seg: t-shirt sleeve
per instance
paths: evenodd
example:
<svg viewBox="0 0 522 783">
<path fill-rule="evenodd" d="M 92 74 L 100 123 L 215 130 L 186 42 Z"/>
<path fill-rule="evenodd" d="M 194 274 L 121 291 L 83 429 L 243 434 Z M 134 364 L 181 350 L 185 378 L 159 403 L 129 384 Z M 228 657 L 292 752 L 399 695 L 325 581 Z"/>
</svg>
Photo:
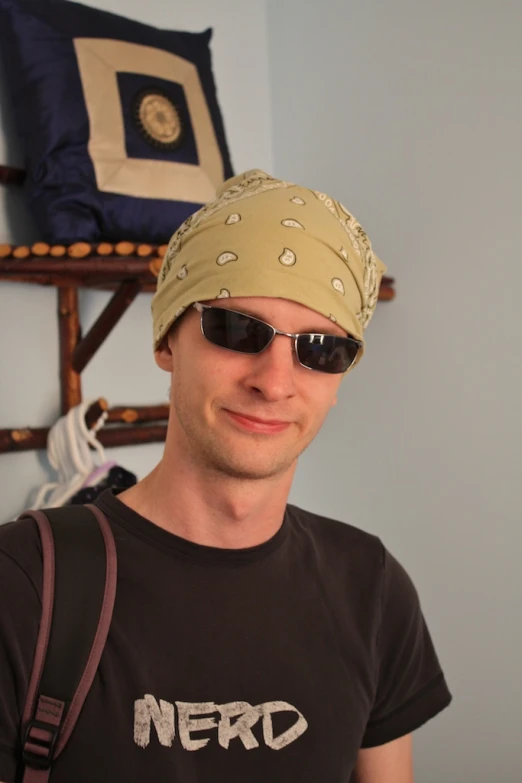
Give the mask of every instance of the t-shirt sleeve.
<svg viewBox="0 0 522 783">
<path fill-rule="evenodd" d="M 366 748 L 384 744 L 414 731 L 448 706 L 452 699 L 449 691 L 422 612 L 417 591 L 410 577 L 397 560 L 383 547 L 382 613 L 377 643 L 378 678 L 375 700 L 364 735 L 361 747 Z"/>
<path fill-rule="evenodd" d="M 16 542 L 23 536 L 12 536 L 6 528 L 7 535 L 0 535 L 0 782 L 13 783 L 21 779 L 21 754 L 20 731 L 23 708 L 30 675 L 38 631 L 41 606 L 38 584 L 26 569 L 26 565 L 35 558 L 34 536 L 24 521 L 28 551 L 22 556 L 22 564 L 17 557 L 17 550 L 24 544 Z"/>
</svg>

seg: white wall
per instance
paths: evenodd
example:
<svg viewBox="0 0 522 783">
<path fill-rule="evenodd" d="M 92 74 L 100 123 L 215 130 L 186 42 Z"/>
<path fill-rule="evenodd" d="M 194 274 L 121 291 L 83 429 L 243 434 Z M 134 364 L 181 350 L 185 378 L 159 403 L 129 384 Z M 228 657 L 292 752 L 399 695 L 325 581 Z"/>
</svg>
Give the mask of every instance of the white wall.
<svg viewBox="0 0 522 783">
<path fill-rule="evenodd" d="M 208 0 L 166 4 L 158 0 L 92 0 L 88 4 L 160 27 L 196 31 L 213 27 L 212 51 L 215 77 L 235 171 L 256 167 L 271 169 L 272 162 L 265 5 L 264 0 L 227 0 L 218 4 Z M 59 415 L 59 360 L 55 289 L 0 282 L 0 428 L 52 425 Z M 111 405 L 166 403 L 168 382 L 153 362 L 151 351 L 150 295 L 142 294 L 132 305 L 84 373 L 84 399 L 105 396 Z M 16 517 L 31 501 L 31 490 L 54 477 L 44 452 L 23 452 L 0 455 L 0 522 Z M 18 193 L 12 188 L 0 188 L 0 242 L 26 243 L 39 238 Z M 0 63 L 0 163 L 23 164 L 10 113 L 5 82 Z M 112 449 L 106 455 L 143 477 L 161 457 L 161 445 L 150 445 Z M 109 297 L 101 292 L 84 292 L 81 297 L 84 332 L 95 319 Z"/>
<path fill-rule="evenodd" d="M 379 0 L 268 0 L 268 10 L 275 173 L 336 195 L 359 218 L 396 281 L 397 301 L 380 305 L 367 333 L 368 351 L 362 363 L 344 383 L 341 398 L 322 433 L 300 464 L 292 497 L 294 501 L 378 533 L 408 569 L 416 584 L 455 700 L 451 707 L 416 734 L 415 751 L 418 783 L 512 783 L 522 780 L 522 600 L 521 553 L 522 449 L 521 398 L 522 180 L 520 75 L 522 71 L 522 6 L 519 2 Z"/>
</svg>

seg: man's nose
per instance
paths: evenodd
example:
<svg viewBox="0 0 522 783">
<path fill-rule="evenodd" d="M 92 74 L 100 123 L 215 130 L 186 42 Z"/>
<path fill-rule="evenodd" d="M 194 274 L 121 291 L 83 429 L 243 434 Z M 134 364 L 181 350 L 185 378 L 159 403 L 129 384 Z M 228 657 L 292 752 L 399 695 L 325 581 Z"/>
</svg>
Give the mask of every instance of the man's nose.
<svg viewBox="0 0 522 783">
<path fill-rule="evenodd" d="M 294 339 L 283 335 L 276 335 L 269 346 L 262 353 L 251 356 L 251 364 L 248 376 L 248 382 L 251 388 L 255 388 L 262 393 L 265 399 L 269 401 L 275 401 L 294 396 L 296 392 L 296 373 L 299 369 L 294 347 Z"/>
</svg>

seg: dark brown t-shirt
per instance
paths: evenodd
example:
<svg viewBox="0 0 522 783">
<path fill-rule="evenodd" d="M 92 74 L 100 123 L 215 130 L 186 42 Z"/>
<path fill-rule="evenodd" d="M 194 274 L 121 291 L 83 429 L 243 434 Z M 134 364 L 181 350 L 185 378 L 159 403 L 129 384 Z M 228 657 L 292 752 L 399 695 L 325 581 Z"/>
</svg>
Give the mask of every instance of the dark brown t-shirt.
<svg viewBox="0 0 522 783">
<path fill-rule="evenodd" d="M 410 577 L 376 537 L 354 527 L 288 506 L 282 526 L 271 540 L 250 549 L 228 550 L 198 545 L 168 533 L 127 508 L 110 490 L 96 501 L 112 523 L 118 554 L 118 586 L 112 625 L 96 678 L 66 750 L 57 760 L 50 778 L 53 783 L 100 783 L 162 781 L 181 783 L 349 783 L 359 748 L 380 745 L 413 731 L 448 705 L 451 699 Z M 19 725 L 35 648 L 41 605 L 41 551 L 36 524 L 27 520 L 0 527 L 0 780 L 10 783 L 20 778 Z"/>
</svg>

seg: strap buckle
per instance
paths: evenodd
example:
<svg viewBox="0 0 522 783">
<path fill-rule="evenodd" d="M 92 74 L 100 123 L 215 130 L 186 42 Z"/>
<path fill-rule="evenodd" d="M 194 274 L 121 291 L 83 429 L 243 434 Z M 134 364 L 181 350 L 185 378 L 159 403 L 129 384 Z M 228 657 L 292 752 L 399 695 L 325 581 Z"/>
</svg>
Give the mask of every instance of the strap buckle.
<svg viewBox="0 0 522 783">
<path fill-rule="evenodd" d="M 25 765 L 35 769 L 49 769 L 53 760 L 57 742 L 60 734 L 61 726 L 57 726 L 33 719 L 28 723 L 24 739 L 22 755 L 23 759 Z"/>
</svg>

